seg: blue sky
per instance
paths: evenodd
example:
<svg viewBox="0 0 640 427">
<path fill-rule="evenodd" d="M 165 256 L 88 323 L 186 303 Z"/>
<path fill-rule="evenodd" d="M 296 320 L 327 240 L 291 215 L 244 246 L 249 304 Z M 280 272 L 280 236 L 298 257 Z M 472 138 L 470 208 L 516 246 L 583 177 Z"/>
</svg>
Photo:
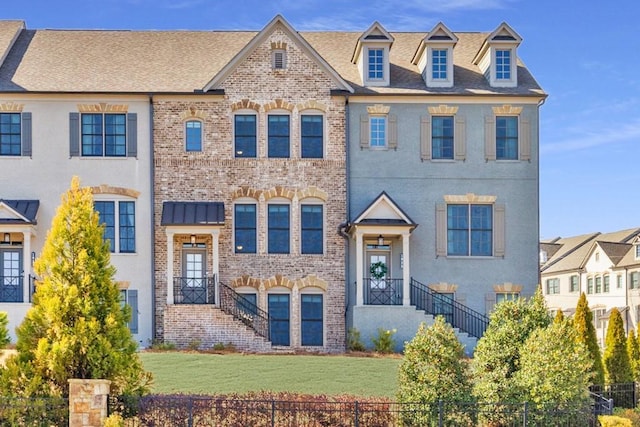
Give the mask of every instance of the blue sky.
<svg viewBox="0 0 640 427">
<path fill-rule="evenodd" d="M 633 0 L 604 1 L 600 0 L 565 1 L 551 0 L 455 0 L 441 1 L 419 0 L 392 1 L 282 0 L 277 2 L 249 0 L 24 0 L 4 1 L 0 11 L 0 19 L 24 19 L 29 29 L 158 29 L 213 30 L 232 29 L 259 30 L 277 14 L 281 14 L 299 31 L 322 30 L 347 30 L 364 31 L 376 19 L 390 31 L 428 31 L 440 20 L 453 31 L 492 31 L 503 21 L 509 23 L 524 39 L 519 51 L 520 56 L 549 96 L 541 110 L 540 209 L 541 219 L 540 230 L 541 238 L 568 236 L 597 231 L 605 232 L 640 226 L 640 156 L 640 2 Z"/>
</svg>

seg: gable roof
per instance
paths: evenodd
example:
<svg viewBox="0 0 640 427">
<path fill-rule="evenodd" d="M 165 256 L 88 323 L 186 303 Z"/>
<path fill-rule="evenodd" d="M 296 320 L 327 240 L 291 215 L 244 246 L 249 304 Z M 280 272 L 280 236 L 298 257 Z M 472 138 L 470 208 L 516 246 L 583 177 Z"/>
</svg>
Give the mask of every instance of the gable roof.
<svg viewBox="0 0 640 427">
<path fill-rule="evenodd" d="M 39 206 L 39 200 L 8 200 L 0 199 L 0 224 L 37 224 L 36 218 Z"/>
<path fill-rule="evenodd" d="M 389 225 L 411 225 L 414 229 L 417 225 L 399 206 L 384 190 L 360 213 L 352 223 L 352 225 L 366 224 Z"/>
<path fill-rule="evenodd" d="M 388 32 L 393 39 L 393 48 L 389 51 L 390 71 L 390 85 L 386 87 L 365 87 L 361 85 L 358 66 L 352 62 L 353 50 L 363 32 L 296 32 L 281 16 L 276 16 L 262 31 L 145 31 L 77 30 L 38 30 L 22 29 L 0 68 L 0 92 L 137 93 L 196 93 L 213 86 L 233 66 L 232 61 L 241 59 L 241 53 L 250 50 L 249 43 L 258 43 L 272 25 L 282 25 L 337 81 L 341 80 L 357 94 L 437 95 L 441 94 L 478 95 L 513 95 L 542 97 L 546 95 L 522 62 L 518 59 L 518 86 L 511 88 L 493 88 L 472 60 L 489 33 L 453 32 L 459 40 L 455 47 L 454 62 L 454 88 L 427 88 L 418 68 L 411 61 L 426 32 Z"/>
<path fill-rule="evenodd" d="M 391 46 L 395 40 L 393 36 L 376 20 L 368 29 L 364 31 L 358 39 L 354 47 L 353 54 L 351 60 L 352 64 L 356 64 L 361 50 L 362 50 L 362 44 L 369 42 L 387 42 Z"/>
<path fill-rule="evenodd" d="M 424 53 L 428 44 L 436 44 L 455 45 L 458 41 L 458 37 L 454 34 L 440 21 L 432 30 L 428 32 L 426 36 L 421 41 L 411 61 L 414 65 L 418 65 L 420 59 Z"/>
<path fill-rule="evenodd" d="M 296 42 L 303 51 L 310 57 L 317 62 L 320 67 L 326 71 L 343 90 L 353 92 L 353 88 L 345 81 L 340 76 L 313 48 L 281 15 L 277 15 L 267 25 L 218 72 L 213 79 L 204 86 L 203 90 L 206 92 L 212 89 L 217 89 L 219 84 L 235 69 L 237 65 L 248 57 L 259 44 L 263 43 L 276 26 L 280 25 L 290 38 Z"/>
<path fill-rule="evenodd" d="M 495 43 L 508 43 L 518 45 L 522 42 L 522 37 L 506 23 L 502 22 L 492 33 L 487 36 L 474 58 L 472 63 L 476 64 L 480 61 L 489 47 L 490 44 Z"/>
<path fill-rule="evenodd" d="M 627 243 L 615 242 L 598 241 L 596 240 L 591 247 L 589 252 L 583 261 L 581 267 L 584 267 L 588 260 L 595 251 L 597 247 L 600 247 L 603 252 L 609 259 L 615 267 L 622 259 L 627 252 L 631 249 L 632 245 Z"/>
<path fill-rule="evenodd" d="M 21 31 L 24 27 L 24 21 L 19 21 L 0 21 L 0 67 Z"/>
</svg>

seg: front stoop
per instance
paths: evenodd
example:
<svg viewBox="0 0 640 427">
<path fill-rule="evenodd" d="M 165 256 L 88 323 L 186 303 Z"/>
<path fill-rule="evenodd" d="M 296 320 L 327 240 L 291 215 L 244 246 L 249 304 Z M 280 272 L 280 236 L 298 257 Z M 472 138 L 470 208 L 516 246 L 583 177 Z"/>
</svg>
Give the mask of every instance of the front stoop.
<svg viewBox="0 0 640 427">
<path fill-rule="evenodd" d="M 198 349 L 203 350 L 211 349 L 216 344 L 231 344 L 239 351 L 266 353 L 274 351 L 270 342 L 257 334 L 240 321 L 225 313 L 218 306 L 208 305 L 167 305 L 164 311 L 164 342 L 175 344 L 179 348 L 189 348 L 197 345 Z"/>
</svg>

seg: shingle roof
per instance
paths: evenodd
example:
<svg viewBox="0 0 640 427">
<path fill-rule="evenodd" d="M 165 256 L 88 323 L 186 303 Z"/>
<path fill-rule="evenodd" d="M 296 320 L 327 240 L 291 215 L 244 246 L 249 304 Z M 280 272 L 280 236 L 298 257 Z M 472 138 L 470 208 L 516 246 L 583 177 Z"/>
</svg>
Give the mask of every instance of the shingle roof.
<svg viewBox="0 0 640 427">
<path fill-rule="evenodd" d="M 135 93 L 166 92 L 192 92 L 203 88 L 258 32 L 248 31 L 132 31 L 78 30 L 25 30 L 21 33 L 0 69 L 0 91 L 73 92 L 131 92 Z M 417 67 L 410 62 L 426 32 L 392 33 L 395 40 L 390 51 L 390 87 L 362 87 L 357 64 L 350 61 L 361 32 L 301 32 L 299 33 L 330 66 L 359 93 L 374 94 L 492 94 L 545 95 L 522 62 L 518 61 L 518 88 L 492 88 L 477 66 L 471 62 L 489 33 L 455 33 L 459 40 L 454 50 L 454 88 L 427 88 Z M 0 53 L 2 45 L 2 30 L 0 30 Z"/>
<path fill-rule="evenodd" d="M 610 259 L 614 266 L 616 266 L 630 250 L 632 247 L 632 245 L 627 243 L 609 242 L 600 242 L 599 240 L 598 244 L 606 255 Z"/>
<path fill-rule="evenodd" d="M 165 226 L 170 225 L 207 225 L 224 224 L 224 204 L 221 202 L 164 202 L 162 212 L 161 225 Z"/>
<path fill-rule="evenodd" d="M 3 61 L 19 32 L 24 26 L 24 21 L 0 21 L 0 66 L 3 62 Z"/>
<path fill-rule="evenodd" d="M 4 204 L 26 219 L 26 220 L 10 218 L 0 218 L 0 223 L 7 224 L 37 224 L 36 218 L 39 207 L 39 200 L 6 200 L 0 199 L 0 204 Z"/>
</svg>

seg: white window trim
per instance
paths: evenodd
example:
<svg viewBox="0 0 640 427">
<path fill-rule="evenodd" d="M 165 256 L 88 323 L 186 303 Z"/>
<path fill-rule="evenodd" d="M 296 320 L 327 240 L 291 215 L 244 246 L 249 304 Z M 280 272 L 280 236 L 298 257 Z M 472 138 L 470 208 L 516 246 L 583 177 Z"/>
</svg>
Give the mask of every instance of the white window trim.
<svg viewBox="0 0 640 427">
<path fill-rule="evenodd" d="M 293 212 L 293 205 L 292 201 L 286 198 L 279 197 L 275 197 L 265 202 L 265 252 L 270 255 L 294 255 L 293 234 L 293 227 L 295 226 L 293 221 L 294 217 Z M 289 205 L 289 253 L 273 253 L 269 252 L 269 205 Z"/>
<path fill-rule="evenodd" d="M 258 200 L 250 197 L 241 197 L 234 200 L 232 206 L 232 252 L 233 255 L 257 255 L 260 251 L 260 243 L 259 238 L 260 234 L 260 220 L 259 222 L 260 214 L 260 204 Z M 256 252 L 237 252 L 237 248 L 235 240 L 236 234 L 236 224 L 235 209 L 236 205 L 246 205 L 251 204 L 255 205 L 256 211 Z"/>
<path fill-rule="evenodd" d="M 299 220 L 299 254 L 303 256 L 324 256 L 326 253 L 326 243 L 327 218 L 327 214 L 326 203 L 320 199 L 316 198 L 307 198 L 299 200 L 298 205 L 299 212 L 298 216 Z M 322 216 L 323 214 L 322 223 L 323 228 L 322 231 L 322 252 L 319 254 L 302 254 L 302 205 L 317 205 L 322 206 Z"/>
<path fill-rule="evenodd" d="M 93 200 L 95 202 L 114 202 L 114 251 L 110 252 L 111 256 L 117 255 L 120 256 L 128 256 L 137 255 L 139 250 L 138 245 L 139 245 L 138 218 L 138 204 L 135 198 L 114 195 L 112 194 L 102 194 L 98 195 L 94 195 Z M 134 219 L 135 243 L 135 252 L 120 252 L 120 209 L 119 202 L 130 202 L 134 203 L 134 209 L 135 215 Z"/>
<path fill-rule="evenodd" d="M 265 157 L 273 159 L 291 159 L 293 155 L 294 151 L 293 143 L 294 139 L 294 131 L 293 115 L 291 111 L 284 109 L 274 109 L 266 112 L 264 122 L 265 148 Z M 289 157 L 269 157 L 269 116 L 289 116 Z M 256 128 L 259 127 L 257 123 Z"/>
<path fill-rule="evenodd" d="M 278 71 L 287 69 L 287 54 L 285 49 L 275 49 L 271 51 L 272 67 L 272 69 Z M 282 65 L 281 67 L 277 67 L 277 61 L 276 59 L 279 53 L 280 54 L 282 55 Z"/>
<path fill-rule="evenodd" d="M 427 87 L 453 87 L 453 48 L 448 46 L 430 46 L 427 50 L 427 62 L 426 67 Z M 445 79 L 433 77 L 433 50 L 443 50 L 447 52 L 446 74 L 447 76 Z"/>
<path fill-rule="evenodd" d="M 370 112 L 369 117 L 369 149 L 374 150 L 389 150 L 389 123 L 388 114 L 371 114 Z M 380 146 L 381 145 L 373 145 L 372 142 L 373 142 L 372 138 L 373 134 L 372 129 L 372 118 L 380 118 L 384 119 L 385 126 L 384 133 L 384 145 Z"/>
<path fill-rule="evenodd" d="M 495 45 L 491 47 L 491 70 L 490 75 L 491 81 L 490 83 L 492 87 L 517 87 L 517 61 L 516 48 L 511 45 L 507 46 Z M 510 51 L 510 79 L 497 79 L 497 63 L 496 52 L 499 51 Z"/>
<path fill-rule="evenodd" d="M 190 118 L 185 119 L 183 123 L 184 137 L 183 145 L 185 153 L 199 153 L 204 152 L 204 122 L 202 119 Z M 201 134 L 200 143 L 200 150 L 187 150 L 187 124 L 190 122 L 200 122 L 200 130 Z"/>
<path fill-rule="evenodd" d="M 305 160 L 319 160 L 327 158 L 327 136 L 328 128 L 326 116 L 325 112 L 321 110 L 311 109 L 307 109 L 300 112 L 299 117 L 299 140 L 298 155 L 301 160 L 302 158 L 302 116 L 322 116 L 322 125 L 323 129 L 322 142 L 322 148 L 323 156 L 319 158 L 305 158 Z"/>
<path fill-rule="evenodd" d="M 362 61 L 363 65 L 363 81 L 366 86 L 388 86 L 390 81 L 389 75 L 390 71 L 389 60 L 389 46 L 386 44 L 369 44 L 364 48 L 362 49 L 363 59 Z M 369 78 L 369 50 L 383 50 L 383 78 Z"/>
<path fill-rule="evenodd" d="M 521 120 L 520 113 L 501 113 L 499 114 L 495 114 L 494 119 L 494 142 L 496 154 L 496 158 L 495 161 L 500 163 L 504 162 L 505 163 L 521 162 L 522 152 L 522 137 Z M 518 151 L 516 159 L 501 159 L 497 157 L 497 142 L 498 138 L 497 133 L 497 119 L 500 117 L 516 117 L 517 121 L 517 130 L 518 134 L 517 147 Z"/>
</svg>

